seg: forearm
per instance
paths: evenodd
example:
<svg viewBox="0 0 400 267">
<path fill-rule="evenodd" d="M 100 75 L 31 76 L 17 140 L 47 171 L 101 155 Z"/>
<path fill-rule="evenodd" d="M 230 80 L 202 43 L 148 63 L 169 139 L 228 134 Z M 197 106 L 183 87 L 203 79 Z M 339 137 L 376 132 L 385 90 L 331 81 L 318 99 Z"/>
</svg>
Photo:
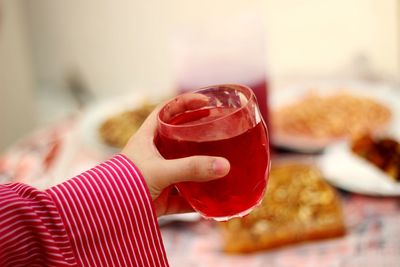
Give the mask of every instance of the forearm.
<svg viewBox="0 0 400 267">
<path fill-rule="evenodd" d="M 120 154 L 112 159 L 76 177 L 49 189 L 44 193 L 51 205 L 51 212 L 58 214 L 56 224 L 63 228 L 63 232 L 75 262 L 70 264 L 77 264 L 77 266 L 168 266 L 166 256 L 151 199 L 144 181 L 136 167 L 126 158 Z"/>
<path fill-rule="evenodd" d="M 29 266 L 78 266 L 67 234 L 60 216 L 57 209 L 49 195 L 36 189 L 23 184 L 10 184 L 6 185 L 0 185 L 0 266 L 4 267 Z"/>
<path fill-rule="evenodd" d="M 136 167 L 125 157 L 120 154 L 112 159 L 60 185 L 51 188 L 47 191 L 54 201 L 64 223 L 75 254 L 83 266 L 168 266 L 163 245 L 151 199 L 144 181 Z"/>
</svg>

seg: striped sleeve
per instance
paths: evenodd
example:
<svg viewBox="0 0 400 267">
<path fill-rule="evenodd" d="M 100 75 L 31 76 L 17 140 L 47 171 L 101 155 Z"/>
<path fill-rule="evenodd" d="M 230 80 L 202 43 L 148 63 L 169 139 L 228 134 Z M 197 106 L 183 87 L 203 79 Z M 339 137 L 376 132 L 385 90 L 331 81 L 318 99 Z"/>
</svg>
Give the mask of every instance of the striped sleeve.
<svg viewBox="0 0 400 267">
<path fill-rule="evenodd" d="M 54 253 L 64 259 L 63 264 L 55 264 L 55 266 L 168 266 L 167 260 L 150 195 L 142 176 L 135 166 L 124 155 L 118 155 L 108 161 L 76 177 L 49 189 L 42 194 L 47 200 L 48 204 L 58 221 L 53 223 L 59 226 L 63 233 L 56 237 L 62 239 L 64 245 L 59 248 L 60 252 Z M 40 221 L 37 226 L 45 232 L 49 226 L 43 226 Z M 40 264 L 36 266 L 48 266 Z M 51 251 L 46 248 L 45 252 Z"/>
<path fill-rule="evenodd" d="M 5 267 L 32 266 L 78 266 L 68 237 L 61 219 L 52 199 L 45 193 L 23 184 L 14 184 L 0 185 L 0 266 Z"/>
</svg>

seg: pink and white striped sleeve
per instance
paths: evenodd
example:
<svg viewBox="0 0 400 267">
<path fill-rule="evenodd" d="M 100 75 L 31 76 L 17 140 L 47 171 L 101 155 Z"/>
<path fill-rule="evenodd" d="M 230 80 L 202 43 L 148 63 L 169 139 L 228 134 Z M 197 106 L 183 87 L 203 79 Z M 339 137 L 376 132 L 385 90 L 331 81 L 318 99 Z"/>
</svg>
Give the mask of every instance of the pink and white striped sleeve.
<svg viewBox="0 0 400 267">
<path fill-rule="evenodd" d="M 3 190 L 10 200 L 8 204 L 12 210 L 14 203 L 21 202 L 21 208 L 11 212 L 19 215 L 9 217 L 2 214 L 8 210 L 0 206 L 0 266 L 17 266 L 14 261 L 27 259 L 31 266 L 168 266 L 167 260 L 151 197 L 143 179 L 137 168 L 124 155 L 118 155 L 108 161 L 65 182 L 42 192 L 23 185 L 8 185 L 7 189 L 12 191 Z M 25 242 L 20 242 L 22 236 L 34 239 L 37 243 L 33 244 L 31 250 L 36 251 L 42 260 L 34 265 L 31 258 L 38 259 L 25 249 L 19 249 Z M 16 249 L 9 249 L 8 243 L 15 245 Z M 0 202 L 3 193 L 0 186 Z M 2 238 L 5 234 L 13 239 Z M 25 212 L 33 217 L 26 217 Z"/>
</svg>

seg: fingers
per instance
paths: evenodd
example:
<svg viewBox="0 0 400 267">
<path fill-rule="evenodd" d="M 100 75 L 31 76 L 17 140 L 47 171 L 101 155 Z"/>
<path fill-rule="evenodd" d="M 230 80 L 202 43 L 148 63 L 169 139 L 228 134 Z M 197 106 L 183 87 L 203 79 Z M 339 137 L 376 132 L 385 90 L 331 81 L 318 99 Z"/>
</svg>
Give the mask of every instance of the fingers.
<svg viewBox="0 0 400 267">
<path fill-rule="evenodd" d="M 167 103 L 163 111 L 163 117 L 164 121 L 168 121 L 176 115 L 181 113 L 185 111 L 198 109 L 205 106 L 209 103 L 209 100 L 207 96 L 200 94 L 192 93 L 188 93 L 179 96 Z"/>
<path fill-rule="evenodd" d="M 176 115 L 183 112 L 187 110 L 194 110 L 206 106 L 208 103 L 208 97 L 204 95 L 191 93 L 187 93 L 175 98 L 175 99 L 164 102 L 157 106 L 150 114 L 143 123 L 138 132 L 142 133 L 144 136 L 152 139 L 157 130 L 158 120 L 158 115 L 161 109 L 165 106 L 164 113 L 164 118 L 167 122 Z"/>
<path fill-rule="evenodd" d="M 157 209 L 156 208 L 156 212 L 157 216 L 172 214 L 186 213 L 193 212 L 194 212 L 194 210 L 189 204 L 182 196 L 178 195 L 176 196 L 170 196 L 167 202 L 168 203 L 163 203 L 162 205 L 158 205 L 156 206 L 161 208 Z M 157 200 L 156 199 L 155 204 L 157 204 Z"/>
<path fill-rule="evenodd" d="M 156 209 L 157 216 L 172 214 L 181 213 L 194 212 L 193 208 L 189 204 L 177 191 L 174 186 L 169 186 L 161 192 L 159 196 L 153 200 L 155 205 Z"/>
<path fill-rule="evenodd" d="M 203 182 L 215 179 L 220 178 L 228 174 L 230 167 L 229 161 L 224 158 L 219 157 L 203 156 L 193 156 L 184 158 L 172 160 L 164 160 L 160 162 L 161 166 L 158 167 L 159 171 L 158 175 L 159 182 L 163 183 L 164 188 L 172 184 L 187 181 Z"/>
<path fill-rule="evenodd" d="M 172 214 L 185 213 L 194 212 L 194 210 L 189 204 L 182 196 L 178 195 L 178 196 L 171 196 L 168 202 L 168 207 L 163 214 L 164 215 Z"/>
</svg>

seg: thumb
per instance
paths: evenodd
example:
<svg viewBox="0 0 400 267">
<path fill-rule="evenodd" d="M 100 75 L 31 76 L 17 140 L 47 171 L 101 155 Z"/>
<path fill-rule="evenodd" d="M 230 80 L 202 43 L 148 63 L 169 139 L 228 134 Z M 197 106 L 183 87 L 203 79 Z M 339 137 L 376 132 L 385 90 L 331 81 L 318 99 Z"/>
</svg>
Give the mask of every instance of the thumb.
<svg viewBox="0 0 400 267">
<path fill-rule="evenodd" d="M 230 169 L 230 164 L 228 160 L 224 158 L 220 157 L 202 156 L 193 156 L 184 158 L 171 160 L 165 160 L 161 169 L 162 173 L 159 177 L 165 183 L 165 187 L 175 183 L 186 181 L 203 182 L 223 177 L 223 176 L 227 175 Z"/>
</svg>

